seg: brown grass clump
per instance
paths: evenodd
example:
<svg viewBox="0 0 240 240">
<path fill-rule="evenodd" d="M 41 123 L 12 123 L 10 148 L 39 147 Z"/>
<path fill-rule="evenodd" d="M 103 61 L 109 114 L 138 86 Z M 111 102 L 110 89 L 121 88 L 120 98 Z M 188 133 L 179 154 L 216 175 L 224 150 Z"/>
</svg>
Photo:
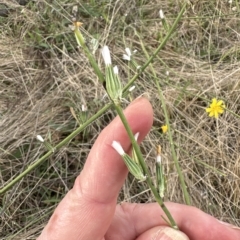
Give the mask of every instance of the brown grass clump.
<svg viewBox="0 0 240 240">
<path fill-rule="evenodd" d="M 153 78 L 154 73 L 158 76 L 168 111 L 177 156 L 183 171 L 186 183 L 192 199 L 192 204 L 220 219 L 236 225 L 240 225 L 240 183 L 240 118 L 240 67 L 239 6 L 220 1 L 199 1 L 189 6 L 174 34 L 152 64 L 136 81 L 135 97 L 146 92 L 154 108 L 154 126 L 142 146 L 142 150 L 149 164 L 150 169 L 154 172 L 155 146 L 161 144 L 167 184 L 166 200 L 183 203 L 183 198 L 176 170 L 173 163 L 169 140 L 166 135 L 161 133 L 160 127 L 165 124 L 165 118 Z M 108 99 L 103 97 L 105 93 L 82 51 L 78 48 L 70 28 L 72 9 L 76 2 L 67 0 L 50 3 L 48 1 L 30 2 L 25 6 L 6 2 L 11 10 L 8 18 L 0 18 L 0 59 L 0 186 L 4 186 L 47 151 L 36 139 L 36 135 L 40 134 L 54 146 L 77 128 L 78 124 L 69 109 L 73 108 L 76 115 L 81 114 L 81 104 L 88 106 L 88 116 L 94 115 L 97 111 L 108 103 Z M 69 143 L 54 154 L 39 167 L 30 173 L 0 198 L 1 221 L 0 226 L 0 239 L 35 239 L 40 232 L 56 206 L 73 184 L 74 180 L 81 170 L 87 155 L 98 134 L 111 120 L 115 115 L 113 111 L 108 111 Z M 134 58 L 141 66 L 147 59 L 141 46 L 144 45 L 149 55 L 153 52 L 166 33 L 159 18 L 158 11 L 162 8 L 170 26 L 181 8 L 181 1 L 156 1 L 117 1 L 112 5 L 90 1 L 80 1 L 78 19 L 84 24 L 86 38 L 90 47 L 93 38 L 98 40 L 100 46 L 107 43 L 114 55 L 113 61 L 119 66 L 121 77 L 125 83 L 133 72 L 128 72 L 127 65 L 122 59 L 125 47 L 138 50 Z M 118 201 L 149 202 L 154 200 L 145 183 L 138 183 L 129 175 Z M 227 109 L 217 120 L 208 117 L 205 109 L 214 96 L 225 101 Z M 102 62 L 97 49 L 95 55 L 100 65 Z"/>
</svg>

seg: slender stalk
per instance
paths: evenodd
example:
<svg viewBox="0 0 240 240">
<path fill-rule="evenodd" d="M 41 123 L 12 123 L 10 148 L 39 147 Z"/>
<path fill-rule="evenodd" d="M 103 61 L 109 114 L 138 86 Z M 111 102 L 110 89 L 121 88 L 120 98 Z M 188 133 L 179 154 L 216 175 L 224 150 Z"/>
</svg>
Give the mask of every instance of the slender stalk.
<svg viewBox="0 0 240 240">
<path fill-rule="evenodd" d="M 147 67 L 153 60 L 154 58 L 158 53 L 165 45 L 171 36 L 176 26 L 180 20 L 184 11 L 186 7 L 187 3 L 184 4 L 184 5 L 168 33 L 154 53 L 142 67 L 139 71 L 128 83 L 124 88 L 123 91 L 125 93 L 132 84 Z M 4 193 L 8 190 L 24 177 L 38 166 L 44 162 L 47 158 L 53 154 L 53 150 L 49 151 L 43 156 L 34 163 L 32 164 L 24 171 L 15 178 L 4 187 L 0 190 L 0 195 Z M 81 126 L 72 133 L 62 141 L 53 148 L 56 150 L 58 150 L 78 134 L 82 131 L 90 124 L 99 117 L 112 106 L 112 104 L 108 104 L 100 110 L 93 116 Z M 79 45 L 83 46 L 83 49 L 91 64 L 95 72 L 102 83 L 105 81 L 104 77 L 102 73 L 92 55 L 85 43 L 82 35 L 80 31 L 75 28 L 75 34 L 77 41 Z M 159 204 L 161 204 L 160 201 Z M 157 198 L 156 199 L 158 202 Z"/>
<path fill-rule="evenodd" d="M 172 136 L 170 124 L 167 110 L 162 91 L 159 84 L 158 80 L 156 78 L 156 83 L 158 90 L 164 113 L 166 123 L 168 127 L 168 136 L 170 144 L 171 151 L 175 166 L 176 167 L 179 178 L 185 201 L 185 202 L 187 205 L 191 205 L 191 202 L 189 194 L 185 183 L 183 174 L 180 166 L 177 157 Z"/>
<path fill-rule="evenodd" d="M 115 109 L 121 120 L 127 132 L 137 156 L 140 164 L 143 170 L 145 175 L 146 175 L 146 179 L 147 183 L 151 190 L 156 200 L 160 206 L 163 210 L 167 217 L 171 226 L 176 229 L 178 229 L 178 227 L 171 214 L 164 203 L 163 199 L 160 196 L 152 181 L 150 173 L 148 168 L 145 162 L 141 153 L 140 148 L 135 139 L 131 129 L 129 125 L 121 107 L 119 104 L 114 104 Z"/>
<path fill-rule="evenodd" d="M 90 124 L 94 121 L 111 107 L 111 104 L 108 104 L 99 111 L 94 115 L 91 117 L 84 123 L 74 131 L 62 141 L 52 148 L 55 150 L 61 149 L 60 148 L 65 145 L 70 141 L 77 135 L 82 131 Z M 44 155 L 35 162 L 27 167 L 27 169 L 25 170 L 16 177 L 4 187 L 1 189 L 0 190 L 0 195 L 4 193 L 8 190 L 18 182 L 25 176 L 41 164 L 47 160 L 49 156 L 53 154 L 53 151 L 51 150 Z"/>
<path fill-rule="evenodd" d="M 168 33 L 161 43 L 158 47 L 153 54 L 144 65 L 140 68 L 138 73 L 127 83 L 123 90 L 124 91 L 128 89 L 133 83 L 144 71 L 153 60 L 159 52 L 166 44 L 169 39 L 173 33 L 183 14 L 187 5 L 187 2 L 185 2 L 182 8 L 174 22 L 170 29 Z"/>
<path fill-rule="evenodd" d="M 104 83 L 105 81 L 104 77 L 99 67 L 92 54 L 89 50 L 81 33 L 78 27 L 79 26 L 75 26 L 75 30 L 74 31 L 76 39 L 78 43 L 82 48 L 84 51 L 84 52 L 89 60 L 93 68 L 99 79 L 101 83 Z"/>
<path fill-rule="evenodd" d="M 187 188 L 185 183 L 183 174 L 178 161 L 176 154 L 175 147 L 172 136 L 170 122 L 169 124 L 169 119 L 168 114 L 166 108 L 166 104 L 163 96 L 162 91 L 160 87 L 156 73 L 153 68 L 151 63 L 149 64 L 154 77 L 155 83 L 157 86 L 160 98 L 160 100 L 162 104 L 164 112 L 165 120 L 167 124 L 169 130 L 168 131 L 168 136 L 170 144 L 170 146 L 174 162 L 175 165 L 177 170 L 180 181 L 181 186 L 186 204 L 190 205 L 191 204 L 190 197 L 188 193 Z M 142 48 L 142 49 L 148 59 L 150 59 L 148 53 L 145 48 L 143 43 L 140 40 Z"/>
</svg>

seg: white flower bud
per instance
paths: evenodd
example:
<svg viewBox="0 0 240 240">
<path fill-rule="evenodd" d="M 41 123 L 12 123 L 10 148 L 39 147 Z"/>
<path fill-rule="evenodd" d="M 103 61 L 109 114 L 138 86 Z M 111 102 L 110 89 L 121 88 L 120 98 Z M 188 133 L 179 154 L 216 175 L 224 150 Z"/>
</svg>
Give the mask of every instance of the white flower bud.
<svg viewBox="0 0 240 240">
<path fill-rule="evenodd" d="M 129 48 L 125 48 L 125 50 L 128 56 L 131 57 L 132 53 L 131 55 L 131 52 Z"/>
<path fill-rule="evenodd" d="M 110 52 L 108 46 L 105 45 L 102 50 L 102 55 L 106 66 L 111 65 L 111 59 Z"/>
<path fill-rule="evenodd" d="M 166 18 L 164 16 L 164 14 L 162 10 L 163 9 L 160 9 L 159 14 L 160 18 L 162 19 Z"/>
<path fill-rule="evenodd" d="M 36 137 L 38 141 L 42 142 L 43 144 L 44 140 L 43 137 L 41 135 L 37 135 Z"/>
<path fill-rule="evenodd" d="M 134 136 L 135 140 L 137 141 L 139 136 L 139 132 L 137 132 Z"/>
<path fill-rule="evenodd" d="M 114 66 L 113 69 L 114 74 L 118 75 L 118 67 L 116 66 Z"/>
<path fill-rule="evenodd" d="M 123 54 L 123 59 L 129 61 L 131 60 L 131 54 L 132 56 L 130 49 L 129 48 L 125 48 L 126 54 Z"/>
<path fill-rule="evenodd" d="M 83 112 L 87 111 L 87 109 L 85 105 L 83 103 L 81 107 L 82 111 Z"/>
<path fill-rule="evenodd" d="M 157 155 L 156 160 L 157 163 L 161 164 L 161 155 Z"/>
<path fill-rule="evenodd" d="M 118 152 L 118 154 L 122 155 L 121 156 L 125 155 L 125 153 L 120 143 L 116 141 L 113 141 L 111 146 Z"/>
<path fill-rule="evenodd" d="M 135 85 L 134 85 L 129 88 L 129 92 L 131 92 L 135 89 Z"/>
</svg>

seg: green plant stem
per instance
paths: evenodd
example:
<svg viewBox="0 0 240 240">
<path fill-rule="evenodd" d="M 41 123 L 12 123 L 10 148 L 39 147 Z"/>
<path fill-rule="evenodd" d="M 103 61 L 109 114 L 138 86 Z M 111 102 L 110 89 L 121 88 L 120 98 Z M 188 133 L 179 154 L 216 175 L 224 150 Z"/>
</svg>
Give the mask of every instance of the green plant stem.
<svg viewBox="0 0 240 240">
<path fill-rule="evenodd" d="M 84 123 L 74 131 L 62 141 L 52 148 L 55 150 L 61 149 L 60 148 L 65 145 L 70 141 L 82 131 L 90 124 L 94 121 L 111 107 L 111 104 L 108 104 L 99 111 L 93 116 L 90 118 Z M 45 161 L 46 161 L 49 156 L 53 154 L 53 151 L 51 150 L 44 155 L 35 162 L 27 167 L 27 169 L 25 170 L 16 177 L 4 187 L 1 189 L 0 190 L 0 195 L 4 193 L 8 190 L 18 182 L 25 176 L 41 164 Z"/>
<path fill-rule="evenodd" d="M 134 149 L 135 149 L 137 157 L 146 177 L 146 179 L 147 183 L 151 190 L 156 200 L 160 206 L 163 210 L 167 217 L 171 226 L 176 229 L 178 229 L 178 227 L 176 223 L 171 214 L 164 203 L 163 199 L 160 196 L 152 181 L 150 173 L 148 168 L 145 162 L 141 153 L 140 148 L 135 139 L 131 129 L 124 114 L 122 109 L 120 105 L 114 103 L 114 105 L 115 109 L 121 120 L 127 132 L 132 144 Z"/>
<path fill-rule="evenodd" d="M 168 33 L 161 43 L 148 60 L 139 70 L 137 74 L 127 83 L 123 90 L 124 93 L 134 82 L 144 71 L 153 60 L 160 51 L 166 44 L 169 39 L 173 33 L 183 14 L 186 8 L 187 4 L 187 2 L 185 2 L 182 8 L 174 22 L 170 29 Z"/>
<path fill-rule="evenodd" d="M 169 124 L 169 119 L 168 114 L 166 109 L 166 105 L 161 88 L 160 87 L 156 73 L 153 68 L 151 62 L 149 64 L 154 77 L 155 83 L 157 86 L 160 97 L 160 100 L 162 104 L 164 112 L 165 120 L 167 124 L 168 128 L 168 136 L 170 144 L 170 146 L 174 162 L 175 165 L 177 170 L 180 181 L 181 186 L 186 204 L 190 205 L 191 204 L 190 197 L 188 193 L 187 188 L 185 183 L 183 174 L 178 161 L 176 154 L 175 147 L 172 136 L 170 122 Z M 150 59 L 148 53 L 145 48 L 144 45 L 140 39 L 142 49 L 147 58 Z M 137 33 L 136 35 L 139 37 Z"/>
<path fill-rule="evenodd" d="M 167 110 L 165 100 L 164 102 L 164 97 L 158 81 L 156 77 L 156 83 L 158 90 L 164 113 L 166 123 L 168 127 L 168 136 L 170 144 L 171 151 L 175 166 L 176 167 L 179 178 L 185 201 L 185 202 L 187 205 L 191 205 L 191 202 L 189 194 L 185 183 L 183 174 L 180 166 L 177 157 L 172 136 L 170 124 Z"/>
<path fill-rule="evenodd" d="M 178 16 L 177 17 L 168 33 L 152 56 L 148 60 L 139 71 L 128 83 L 124 88 L 122 92 L 126 92 L 128 89 L 138 77 L 147 67 L 153 60 L 160 50 L 164 47 L 168 40 L 171 36 L 176 26 L 180 20 L 183 13 L 186 7 L 187 3 L 185 3 L 182 8 Z M 34 163 L 31 165 L 24 171 L 15 178 L 4 187 L 0 190 L 0 195 L 4 193 L 8 190 L 24 177 L 38 166 L 44 162 L 47 158 L 53 154 L 53 153 L 54 152 L 50 151 L 43 156 Z M 63 146 L 74 137 L 100 116 L 112 106 L 112 104 L 109 104 L 104 107 L 97 113 L 93 116 L 86 122 L 72 133 L 66 138 L 53 148 L 57 150 Z M 82 41 L 83 49 L 84 51 L 87 56 L 93 67 L 95 72 L 99 78 L 101 82 L 105 81 L 104 77 L 98 66 L 96 62 L 93 58 L 91 53 L 88 49 L 85 43 L 82 35 L 80 31 L 75 29 L 75 35 L 78 42 L 80 46 Z M 95 61 L 90 61 L 93 59 Z"/>
<path fill-rule="evenodd" d="M 84 52 L 89 60 L 93 68 L 99 79 L 102 84 L 103 82 L 104 84 L 105 80 L 104 76 L 99 68 L 97 63 L 94 58 L 92 54 L 89 50 L 81 33 L 78 27 L 77 28 L 76 26 L 74 31 L 76 39 L 80 47 L 81 46 L 83 48 Z"/>
</svg>

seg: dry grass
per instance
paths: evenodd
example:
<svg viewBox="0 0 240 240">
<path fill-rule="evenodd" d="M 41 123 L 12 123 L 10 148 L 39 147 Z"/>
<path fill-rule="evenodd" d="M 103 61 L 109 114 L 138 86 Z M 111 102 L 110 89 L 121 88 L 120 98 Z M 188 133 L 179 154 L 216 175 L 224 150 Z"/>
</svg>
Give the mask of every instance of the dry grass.
<svg viewBox="0 0 240 240">
<path fill-rule="evenodd" d="M 148 68 L 136 82 L 137 90 L 134 95 L 147 93 L 153 106 L 155 115 L 153 128 L 141 147 L 147 158 L 150 169 L 154 172 L 155 146 L 161 143 L 168 187 L 165 200 L 184 202 L 178 179 L 173 163 L 169 140 L 161 132 L 159 127 L 166 122 L 153 78 L 153 71 L 158 77 L 166 102 L 173 133 L 175 147 L 192 200 L 192 204 L 220 219 L 240 226 L 240 220 L 240 136 L 240 89 L 240 27 L 240 9 L 236 1 L 231 5 L 226 1 L 199 1 L 189 7 L 171 39 L 153 62 L 153 70 Z M 11 12 L 8 18 L 0 18 L 1 37 L 0 42 L 0 147 L 0 183 L 2 187 L 45 153 L 45 148 L 34 138 L 39 133 L 55 145 L 75 129 L 77 124 L 70 111 L 71 106 L 78 115 L 81 111 L 81 104 L 87 104 L 89 117 L 94 114 L 109 101 L 102 97 L 105 93 L 81 51 L 77 47 L 73 34 L 68 26 L 71 22 L 71 11 L 76 1 L 58 0 L 49 2 L 44 0 L 37 3 L 29 3 L 25 8 L 11 2 Z M 0 196 L 1 222 L 0 239 L 35 239 L 42 229 L 57 204 L 72 186 L 75 178 L 80 172 L 88 153 L 98 134 L 115 115 L 110 110 L 90 126 L 86 135 L 80 134 L 67 145 L 53 155 L 43 164 L 28 175 L 4 195 Z M 100 45 L 107 44 L 114 54 L 114 61 L 121 70 L 121 78 L 126 82 L 129 74 L 126 63 L 121 58 L 126 46 L 138 50 L 135 59 L 141 64 L 147 61 L 140 44 L 143 43 L 150 55 L 165 35 L 157 10 L 163 9 L 170 25 L 180 10 L 180 1 L 126 1 L 81 1 L 79 17 L 89 35 L 99 39 Z M 154 200 L 145 183 L 137 183 L 130 175 L 119 197 L 119 201 L 150 202 Z M 204 110 L 213 96 L 224 100 L 228 109 L 218 120 L 210 119 Z M 102 63 L 97 50 L 96 58 Z M 169 78 L 166 77 L 166 71 L 170 71 Z"/>
</svg>

